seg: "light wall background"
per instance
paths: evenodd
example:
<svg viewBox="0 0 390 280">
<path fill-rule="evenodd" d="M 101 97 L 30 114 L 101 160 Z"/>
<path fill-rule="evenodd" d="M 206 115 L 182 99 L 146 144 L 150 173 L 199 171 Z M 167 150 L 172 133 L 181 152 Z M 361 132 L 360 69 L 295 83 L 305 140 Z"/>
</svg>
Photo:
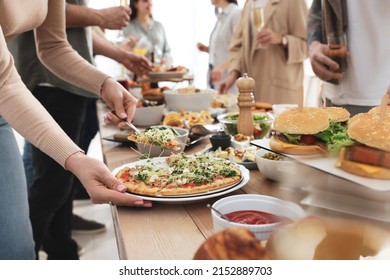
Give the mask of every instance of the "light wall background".
<svg viewBox="0 0 390 280">
<path fill-rule="evenodd" d="M 182 65 L 187 67 L 194 76 L 194 85 L 199 88 L 206 88 L 207 84 L 208 54 L 199 52 L 196 47 L 196 42 L 201 42 L 208 45 L 209 37 L 216 21 L 214 11 L 214 7 L 209 0 L 153 0 L 153 15 L 154 19 L 161 22 L 165 29 L 175 65 Z M 114 62 L 106 58 L 98 57 L 96 61 L 99 68 L 111 75 L 116 76 L 120 76 L 120 67 Z M 119 0 L 89 0 L 89 6 L 96 8 L 102 8 L 119 5 Z M 312 71 L 308 60 L 305 64 L 305 70 L 307 78 L 312 77 Z M 106 34 L 110 40 L 114 40 L 118 33 L 117 31 L 107 31 Z M 239 6 L 243 7 L 245 0 L 238 0 Z M 306 0 L 310 8 L 312 0 Z"/>
</svg>

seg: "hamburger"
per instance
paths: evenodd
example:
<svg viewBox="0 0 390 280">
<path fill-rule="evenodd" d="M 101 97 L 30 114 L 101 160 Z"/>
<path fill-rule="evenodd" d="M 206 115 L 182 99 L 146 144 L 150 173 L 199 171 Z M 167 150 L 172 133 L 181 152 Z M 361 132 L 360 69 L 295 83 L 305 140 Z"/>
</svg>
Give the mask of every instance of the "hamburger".
<svg viewBox="0 0 390 280">
<path fill-rule="evenodd" d="M 337 155 L 342 146 L 353 144 L 347 135 L 345 125 L 349 118 L 349 112 L 343 108 L 338 109 L 334 107 L 325 108 L 303 107 L 302 109 L 298 108 L 290 108 L 279 115 L 274 122 L 274 132 L 270 140 L 270 148 L 281 153 L 300 155 L 326 154 Z"/>
<path fill-rule="evenodd" d="M 390 179 L 390 119 L 387 115 L 381 124 L 379 120 L 381 115 L 370 113 L 363 113 L 353 117 L 353 121 L 349 125 L 347 132 L 350 138 L 356 142 L 340 150 L 337 166 L 347 172 L 364 177 L 378 179 Z"/>
<path fill-rule="evenodd" d="M 326 112 L 331 123 L 332 122 L 337 122 L 341 124 L 342 125 L 346 126 L 350 118 L 350 114 L 345 108 L 341 107 L 322 107 L 321 109 Z"/>
</svg>

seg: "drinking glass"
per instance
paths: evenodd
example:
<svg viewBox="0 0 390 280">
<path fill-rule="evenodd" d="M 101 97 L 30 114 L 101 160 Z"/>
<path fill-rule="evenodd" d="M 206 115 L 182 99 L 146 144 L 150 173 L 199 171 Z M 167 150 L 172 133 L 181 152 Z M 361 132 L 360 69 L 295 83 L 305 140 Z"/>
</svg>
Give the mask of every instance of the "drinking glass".
<svg viewBox="0 0 390 280">
<path fill-rule="evenodd" d="M 117 37 L 115 41 L 115 42 L 117 45 L 121 45 L 124 41 L 125 43 L 126 37 L 125 38 L 124 33 L 122 29 L 120 30 L 119 31 Z M 119 5 L 121 6 L 125 6 L 129 7 L 130 3 L 130 0 L 119 0 Z"/>
<path fill-rule="evenodd" d="M 262 1 L 254 1 L 252 4 L 253 26 L 254 25 L 256 33 L 260 32 L 265 26 L 265 22 L 264 11 L 265 6 L 260 2 Z M 264 46 L 259 44 L 257 47 L 260 48 L 264 48 Z"/>
<path fill-rule="evenodd" d="M 327 42 L 329 49 L 327 56 L 329 57 L 337 63 L 338 63 L 339 67 L 340 68 L 334 69 L 336 68 L 330 68 L 330 70 L 336 73 L 340 73 L 345 72 L 345 71 L 347 67 L 347 46 L 346 37 L 345 33 L 339 34 L 335 33 L 331 33 L 327 35 Z"/>
<path fill-rule="evenodd" d="M 143 36 L 139 38 L 133 50 L 136 54 L 143 55 L 143 56 L 147 54 L 148 52 L 152 52 L 153 50 L 153 45 L 149 40 L 149 39 Z"/>
</svg>

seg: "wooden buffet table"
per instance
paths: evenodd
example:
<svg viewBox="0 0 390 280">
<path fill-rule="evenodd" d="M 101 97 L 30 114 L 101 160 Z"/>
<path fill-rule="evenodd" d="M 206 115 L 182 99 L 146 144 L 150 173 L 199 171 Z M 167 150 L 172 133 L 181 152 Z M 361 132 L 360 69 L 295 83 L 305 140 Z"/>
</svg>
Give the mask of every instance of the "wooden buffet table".
<svg viewBox="0 0 390 280">
<path fill-rule="evenodd" d="M 214 233 L 210 211 L 205 205 L 214 203 L 219 197 L 199 202 L 186 204 L 165 204 L 154 202 L 153 207 L 149 209 L 142 208 L 111 206 L 120 259 L 136 259 L 140 260 L 155 259 L 181 259 L 185 260 L 192 259 L 195 252 L 204 241 Z M 139 155 L 128 146 L 102 139 L 119 132 L 116 127 L 105 125 L 102 117 L 110 110 L 99 100 L 97 104 L 102 142 L 103 159 L 111 171 L 126 163 L 133 162 L 139 160 Z M 281 188 L 275 183 L 264 178 L 258 170 L 250 170 L 250 181 L 242 188 L 227 195 L 248 193 L 268 195 L 298 203 L 308 194 L 303 191 L 295 189 Z M 319 208 L 302 206 L 308 214 L 327 216 L 347 216 L 337 212 L 324 210 Z M 186 150 L 187 154 L 203 150 L 210 144 L 207 139 Z M 367 222 L 376 224 L 389 230 L 389 224 L 367 220 Z M 349 218 L 355 219 L 357 217 L 349 216 Z"/>
</svg>

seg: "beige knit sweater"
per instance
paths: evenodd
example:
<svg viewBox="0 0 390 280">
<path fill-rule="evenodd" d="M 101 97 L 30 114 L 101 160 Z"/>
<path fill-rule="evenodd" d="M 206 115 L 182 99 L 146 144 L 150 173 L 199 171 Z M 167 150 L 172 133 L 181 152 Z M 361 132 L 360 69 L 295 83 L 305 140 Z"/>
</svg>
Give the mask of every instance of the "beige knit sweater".
<svg viewBox="0 0 390 280">
<path fill-rule="evenodd" d="M 78 55 L 67 42 L 65 30 L 65 0 L 0 0 L 0 115 L 17 131 L 34 145 L 50 156 L 64 167 L 67 158 L 72 154 L 80 150 L 62 130 L 23 84 L 13 64 L 13 59 L 7 48 L 6 41 L 25 31 L 34 29 L 36 38 L 38 55 L 45 65 L 63 79 L 73 83 L 87 90 L 99 95 L 103 82 L 108 76 L 95 68 Z"/>
</svg>

